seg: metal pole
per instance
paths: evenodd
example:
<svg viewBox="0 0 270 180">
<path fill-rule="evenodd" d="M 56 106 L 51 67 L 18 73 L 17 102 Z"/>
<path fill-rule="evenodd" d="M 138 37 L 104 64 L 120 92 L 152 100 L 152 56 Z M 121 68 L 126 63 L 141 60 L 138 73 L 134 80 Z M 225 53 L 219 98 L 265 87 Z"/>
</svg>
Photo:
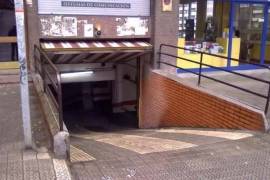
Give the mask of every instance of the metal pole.
<svg viewBox="0 0 270 180">
<path fill-rule="evenodd" d="M 44 58 L 42 53 L 40 57 L 41 67 L 41 74 L 43 82 L 43 90 L 45 94 L 46 92 L 47 84 L 45 74 L 45 61 L 42 59 Z"/>
<path fill-rule="evenodd" d="M 268 93 L 267 100 L 265 108 L 265 115 L 267 115 L 269 107 L 270 95 L 270 83 L 269 86 Z"/>
<path fill-rule="evenodd" d="M 28 75 L 27 65 L 26 54 L 26 49 L 25 30 L 24 9 L 24 4 L 23 0 L 14 0 L 15 8 L 16 23 L 17 31 L 18 56 L 20 58 L 18 58 L 20 66 L 20 84 L 21 98 L 22 118 L 23 122 L 24 138 L 25 147 L 28 148 L 32 148 L 32 137 L 31 128 L 30 111 L 29 96 Z"/>
<path fill-rule="evenodd" d="M 158 69 L 161 69 L 161 62 L 160 64 L 161 58 L 161 53 L 162 49 L 162 45 L 161 43 L 159 50 L 159 55 L 158 60 L 159 58 L 158 65 Z"/>
<path fill-rule="evenodd" d="M 140 112 L 140 104 L 141 88 L 141 70 L 142 72 L 141 67 L 141 57 L 138 57 L 137 60 L 137 80 L 136 78 L 137 82 L 137 109 L 136 107 L 137 113 L 137 119 L 138 123 L 137 124 L 139 128 Z"/>
<path fill-rule="evenodd" d="M 64 121 L 63 112 L 63 103 L 62 96 L 63 98 L 62 91 L 61 78 L 61 74 L 57 74 L 58 88 L 57 96 L 58 100 L 59 110 L 58 108 L 59 114 L 59 121 L 60 131 L 63 131 L 64 129 L 64 124 L 63 126 Z"/>
<path fill-rule="evenodd" d="M 268 18 L 269 20 L 268 15 L 269 5 L 268 3 L 264 5 L 264 20 L 263 27 L 261 43 L 260 61 L 261 64 L 264 64 L 265 62 L 265 58 L 266 44 L 267 40 L 268 26 Z"/>
<path fill-rule="evenodd" d="M 228 53 L 227 64 L 227 68 L 230 68 L 231 67 L 231 63 L 232 49 L 232 45 L 234 34 L 234 20 L 235 16 L 234 18 L 235 14 L 235 5 L 234 1 L 231 1 L 230 8 L 229 26 L 229 38 Z"/>
<path fill-rule="evenodd" d="M 198 85 L 199 87 L 201 83 L 202 66 L 203 60 L 203 53 L 201 53 L 200 60 L 199 74 Z"/>
</svg>

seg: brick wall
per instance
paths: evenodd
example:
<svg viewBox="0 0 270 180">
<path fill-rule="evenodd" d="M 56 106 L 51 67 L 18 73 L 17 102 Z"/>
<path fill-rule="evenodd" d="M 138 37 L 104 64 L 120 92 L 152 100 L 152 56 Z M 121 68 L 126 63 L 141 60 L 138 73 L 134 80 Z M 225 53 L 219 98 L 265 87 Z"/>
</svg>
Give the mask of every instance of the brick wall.
<svg viewBox="0 0 270 180">
<path fill-rule="evenodd" d="M 233 102 L 224 98 L 219 97 L 203 91 L 195 87 L 189 86 L 153 72 L 151 72 L 143 82 L 141 108 L 140 128 L 174 127 L 176 126 L 185 127 L 197 127 L 214 128 L 243 129 L 264 131 L 264 115 L 260 112 Z"/>
</svg>

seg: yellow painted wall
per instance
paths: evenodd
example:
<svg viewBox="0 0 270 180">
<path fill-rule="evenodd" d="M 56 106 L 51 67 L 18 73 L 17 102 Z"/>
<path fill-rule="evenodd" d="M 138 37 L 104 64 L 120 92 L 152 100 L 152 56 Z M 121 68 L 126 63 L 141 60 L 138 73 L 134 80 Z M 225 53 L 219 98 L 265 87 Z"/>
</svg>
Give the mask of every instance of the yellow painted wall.
<svg viewBox="0 0 270 180">
<path fill-rule="evenodd" d="M 224 58 L 217 57 L 209 55 L 203 55 L 203 63 L 217 67 L 226 67 L 227 65 L 228 48 L 229 40 L 227 39 L 221 38 L 217 38 L 217 43 L 218 43 L 224 47 L 224 53 L 220 53 L 216 55 L 224 56 Z M 233 38 L 232 53 L 232 58 L 237 59 L 239 59 L 240 51 L 240 45 L 241 41 L 240 38 Z M 184 50 L 179 49 L 178 52 L 178 57 L 180 57 L 194 61 L 199 62 L 200 62 L 200 54 L 186 54 L 184 51 Z M 177 66 L 183 68 L 188 69 L 195 68 L 199 68 L 199 64 L 197 64 L 183 60 L 179 59 L 177 61 Z M 185 45 L 185 39 L 183 38 L 179 38 L 178 42 L 178 46 L 180 47 L 184 47 Z M 237 66 L 240 64 L 239 63 L 235 61 L 231 61 L 231 66 Z"/>
<path fill-rule="evenodd" d="M 15 61 L 17 62 L 13 61 L 15 62 L 0 62 L 0 70 L 15 69 L 19 69 L 19 62 Z"/>
<path fill-rule="evenodd" d="M 214 8 L 214 20 L 216 28 L 216 35 L 221 37 L 224 29 L 229 27 L 229 23 L 230 7 L 230 2 L 228 1 L 215 1 Z"/>
<path fill-rule="evenodd" d="M 254 44 L 253 45 L 253 46 L 251 50 L 251 55 L 250 55 L 251 57 L 249 58 L 260 61 L 260 57 L 261 47 L 260 48 L 261 44 L 260 43 L 256 43 Z M 266 47 L 265 55 L 265 59 L 266 61 L 270 61 L 270 44 L 267 44 Z"/>
</svg>

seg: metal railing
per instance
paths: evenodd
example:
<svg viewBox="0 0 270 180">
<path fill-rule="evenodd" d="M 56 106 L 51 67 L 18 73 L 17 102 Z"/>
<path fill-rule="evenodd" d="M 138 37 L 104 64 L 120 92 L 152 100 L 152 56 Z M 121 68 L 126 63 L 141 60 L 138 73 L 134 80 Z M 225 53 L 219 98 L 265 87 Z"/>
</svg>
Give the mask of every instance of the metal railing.
<svg viewBox="0 0 270 180">
<path fill-rule="evenodd" d="M 36 73 L 39 73 L 43 80 L 43 89 L 45 93 L 49 96 L 56 108 L 59 114 L 59 121 L 60 131 L 63 131 L 63 112 L 62 95 L 61 74 L 61 73 L 45 52 L 39 47 L 36 44 L 34 47 L 34 58 L 35 62 L 34 64 Z"/>
<path fill-rule="evenodd" d="M 270 70 L 268 66 L 260 64 L 245 61 L 214 54 L 206 53 L 207 52 L 198 51 L 186 48 L 179 47 L 173 45 L 161 44 L 160 47 L 158 54 L 159 54 L 158 67 L 160 68 L 161 64 L 167 65 L 181 70 L 187 72 L 197 75 L 198 75 L 198 86 L 200 86 L 202 77 L 231 87 L 242 91 L 259 97 L 265 99 L 266 101 L 264 112 L 266 115 L 268 112 L 270 96 L 270 81 L 240 73 L 229 69 L 230 68 L 215 67 L 217 66 L 210 65 L 203 62 L 204 55 L 205 55 L 222 58 L 224 59 L 233 61 L 252 65 Z M 212 68 L 216 70 L 222 71 L 239 76 L 245 78 L 249 79 L 262 83 L 266 84 L 269 86 L 267 95 L 262 93 L 253 91 L 249 89 L 241 87 L 238 86 L 218 79 L 202 74 L 202 69 L 205 67 Z M 197 72 L 174 65 L 167 62 L 162 61 L 161 58 L 162 55 L 169 57 L 178 59 L 182 60 L 199 65 L 198 72 Z M 162 52 L 164 47 L 183 50 L 192 52 L 200 54 L 200 59 L 197 61 L 192 60 L 174 55 L 166 52 Z"/>
</svg>

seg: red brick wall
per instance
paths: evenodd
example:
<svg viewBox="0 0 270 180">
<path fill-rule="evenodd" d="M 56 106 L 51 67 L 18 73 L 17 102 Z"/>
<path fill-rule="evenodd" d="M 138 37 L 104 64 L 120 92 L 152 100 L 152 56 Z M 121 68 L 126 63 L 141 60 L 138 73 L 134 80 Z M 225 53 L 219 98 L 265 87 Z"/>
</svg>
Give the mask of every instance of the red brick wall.
<svg viewBox="0 0 270 180">
<path fill-rule="evenodd" d="M 251 109 L 210 94 L 206 92 L 188 86 L 175 81 L 153 72 L 151 72 L 143 82 L 142 91 L 140 125 L 141 128 L 172 127 L 194 127 L 238 129 L 259 130 L 264 131 L 264 115 L 257 111 L 252 111 Z"/>
</svg>

